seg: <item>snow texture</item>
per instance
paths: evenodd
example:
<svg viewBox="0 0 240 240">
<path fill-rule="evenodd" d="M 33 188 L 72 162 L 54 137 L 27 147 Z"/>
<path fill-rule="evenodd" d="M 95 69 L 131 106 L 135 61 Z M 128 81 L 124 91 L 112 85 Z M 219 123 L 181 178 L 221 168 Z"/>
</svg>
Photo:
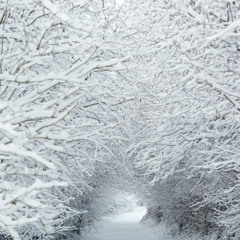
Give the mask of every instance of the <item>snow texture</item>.
<svg viewBox="0 0 240 240">
<path fill-rule="evenodd" d="M 89 232 L 88 236 L 85 236 L 84 240 L 158 240 L 157 236 L 152 228 L 139 223 L 141 219 L 146 212 L 145 208 L 141 208 L 135 210 L 131 212 L 121 214 L 110 217 L 104 217 L 100 222 L 96 224 L 96 229 Z"/>
<path fill-rule="evenodd" d="M 96 224 L 95 228 L 85 235 L 82 240 L 203 240 L 202 236 L 197 234 L 189 236 L 186 234 L 178 234 L 174 235 L 170 234 L 171 228 L 166 225 L 162 223 L 158 224 L 154 223 L 152 220 L 142 223 L 141 220 L 146 213 L 146 208 L 137 208 L 130 212 L 120 214 L 109 217 L 103 217 L 101 221 Z M 208 236 L 208 240 L 214 240 L 216 236 L 212 235 Z M 79 240 L 79 238 L 74 239 Z"/>
</svg>

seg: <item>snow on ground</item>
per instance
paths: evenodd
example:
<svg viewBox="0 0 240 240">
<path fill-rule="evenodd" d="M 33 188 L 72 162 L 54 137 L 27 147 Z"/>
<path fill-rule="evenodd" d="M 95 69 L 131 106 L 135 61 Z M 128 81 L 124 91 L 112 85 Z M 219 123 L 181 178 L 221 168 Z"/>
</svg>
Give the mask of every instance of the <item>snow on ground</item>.
<svg viewBox="0 0 240 240">
<path fill-rule="evenodd" d="M 146 211 L 144 208 L 139 208 L 131 212 L 124 213 L 109 217 L 103 217 L 102 220 L 97 223 L 94 229 L 90 230 L 81 240 L 213 240 L 217 238 L 214 236 L 209 236 L 205 238 L 199 235 L 189 236 L 186 234 L 177 234 L 173 236 L 169 233 L 170 229 L 163 224 L 153 226 L 149 226 L 152 224 L 147 224 L 139 223 L 143 216 L 145 215 Z"/>
<path fill-rule="evenodd" d="M 130 195 L 124 196 L 120 195 L 116 196 L 118 204 L 117 203 L 118 208 L 112 216 L 103 217 L 99 222 L 95 224 L 95 227 L 88 232 L 83 235 L 80 239 L 76 238 L 75 240 L 136 240 L 214 240 L 217 238 L 213 236 L 209 236 L 204 239 L 199 235 L 189 236 L 183 233 L 182 234 L 176 233 L 173 237 L 172 232 L 172 228 L 162 223 L 158 225 L 149 219 L 144 221 L 144 223 L 140 223 L 141 219 L 147 212 L 146 208 L 137 206 L 137 200 L 134 196 Z"/>
<path fill-rule="evenodd" d="M 158 239 L 153 229 L 149 227 L 139 223 L 142 218 L 147 211 L 143 208 L 139 208 L 131 212 L 119 214 L 111 217 L 104 217 L 100 222 L 96 224 L 95 230 L 91 230 L 82 240 L 158 240 Z"/>
</svg>

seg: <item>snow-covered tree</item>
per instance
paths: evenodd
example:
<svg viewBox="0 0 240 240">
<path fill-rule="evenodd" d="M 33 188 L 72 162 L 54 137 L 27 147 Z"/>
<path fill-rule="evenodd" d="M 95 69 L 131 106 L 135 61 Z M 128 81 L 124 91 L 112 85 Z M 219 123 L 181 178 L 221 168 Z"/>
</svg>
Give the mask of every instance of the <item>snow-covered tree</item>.
<svg viewBox="0 0 240 240">
<path fill-rule="evenodd" d="M 117 39 L 119 32 L 114 29 L 116 24 L 112 23 L 117 14 L 96 1 L 34 1 L 30 0 L 20 1 L 1 1 L 0 10 L 1 44 L 0 81 L 0 147 L 1 169 L 0 206 L 0 226 L 3 234 L 10 235 L 15 239 L 31 239 L 35 236 L 47 238 L 65 231 L 69 226 L 62 226 L 70 217 L 80 213 L 85 210 L 72 208 L 70 199 L 76 195 L 81 196 L 88 187 L 87 177 L 94 172 L 94 165 L 96 160 L 102 161 L 107 151 L 106 140 L 117 138 L 117 131 L 110 131 L 115 128 L 119 121 L 118 116 L 114 111 L 115 107 L 125 102 L 125 95 L 124 84 L 115 81 L 114 72 L 125 69 L 123 63 L 129 59 L 127 47 L 120 44 Z"/>
<path fill-rule="evenodd" d="M 135 159 L 135 163 L 150 182 L 152 186 L 152 206 L 158 198 L 158 205 L 168 219 L 178 216 L 174 221 L 181 227 L 182 225 L 196 227 L 205 235 L 212 229 L 219 232 L 219 237 L 237 237 L 238 219 L 237 207 L 239 166 L 238 161 L 239 152 L 238 147 L 239 105 L 239 75 L 238 71 L 239 59 L 239 3 L 232 1 L 184 1 L 175 1 L 145 2 L 140 8 L 142 12 L 142 19 L 146 18 L 150 21 L 144 21 L 142 29 L 146 29 L 149 23 L 154 32 L 147 37 L 152 39 L 144 52 L 146 58 L 139 59 L 144 63 L 143 68 L 148 74 L 147 91 L 143 94 L 134 118 L 136 136 L 135 141 L 129 149 L 130 159 Z M 165 197 L 163 193 L 174 201 L 166 201 L 159 196 Z M 189 210 L 188 215 L 185 209 Z M 136 125 L 137 121 L 141 125 Z"/>
</svg>

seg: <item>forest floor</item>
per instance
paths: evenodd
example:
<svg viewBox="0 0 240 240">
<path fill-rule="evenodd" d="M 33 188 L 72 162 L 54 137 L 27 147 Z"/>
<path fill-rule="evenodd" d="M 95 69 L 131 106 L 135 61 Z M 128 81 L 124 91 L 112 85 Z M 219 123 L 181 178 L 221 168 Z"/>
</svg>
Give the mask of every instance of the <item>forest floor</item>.
<svg viewBox="0 0 240 240">
<path fill-rule="evenodd" d="M 109 217 L 105 217 L 100 221 L 96 224 L 95 229 L 91 230 L 84 238 L 84 240 L 159 240 L 159 238 L 152 228 L 146 225 L 139 223 L 141 219 L 145 213 L 145 209 L 139 208 L 132 212 L 124 213 Z"/>
</svg>

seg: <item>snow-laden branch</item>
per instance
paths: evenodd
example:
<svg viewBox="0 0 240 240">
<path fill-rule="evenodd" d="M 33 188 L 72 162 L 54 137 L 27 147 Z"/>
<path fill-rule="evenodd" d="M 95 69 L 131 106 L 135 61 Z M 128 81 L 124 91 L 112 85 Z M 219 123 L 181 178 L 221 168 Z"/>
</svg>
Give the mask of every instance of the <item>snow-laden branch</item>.
<svg viewBox="0 0 240 240">
<path fill-rule="evenodd" d="M 0 144 L 0 152 L 3 154 L 11 154 L 16 156 L 20 156 L 25 158 L 29 158 L 30 159 L 38 162 L 42 164 L 51 169 L 54 169 L 54 165 L 50 162 L 49 162 L 37 154 L 33 152 L 29 151 L 19 148 L 16 144 L 12 143 L 8 144 Z"/>
<path fill-rule="evenodd" d="M 69 15 L 68 15 L 62 11 L 57 4 L 54 4 L 48 0 L 34 0 L 39 4 L 40 4 L 45 8 L 48 10 L 59 19 L 62 23 L 75 29 L 78 30 L 88 33 L 88 34 L 91 33 L 93 27 L 91 26 L 86 26 L 83 24 L 79 22 L 74 21 L 74 20 L 69 18 Z M 88 23 L 87 23 L 88 25 L 90 24 Z"/>
</svg>

